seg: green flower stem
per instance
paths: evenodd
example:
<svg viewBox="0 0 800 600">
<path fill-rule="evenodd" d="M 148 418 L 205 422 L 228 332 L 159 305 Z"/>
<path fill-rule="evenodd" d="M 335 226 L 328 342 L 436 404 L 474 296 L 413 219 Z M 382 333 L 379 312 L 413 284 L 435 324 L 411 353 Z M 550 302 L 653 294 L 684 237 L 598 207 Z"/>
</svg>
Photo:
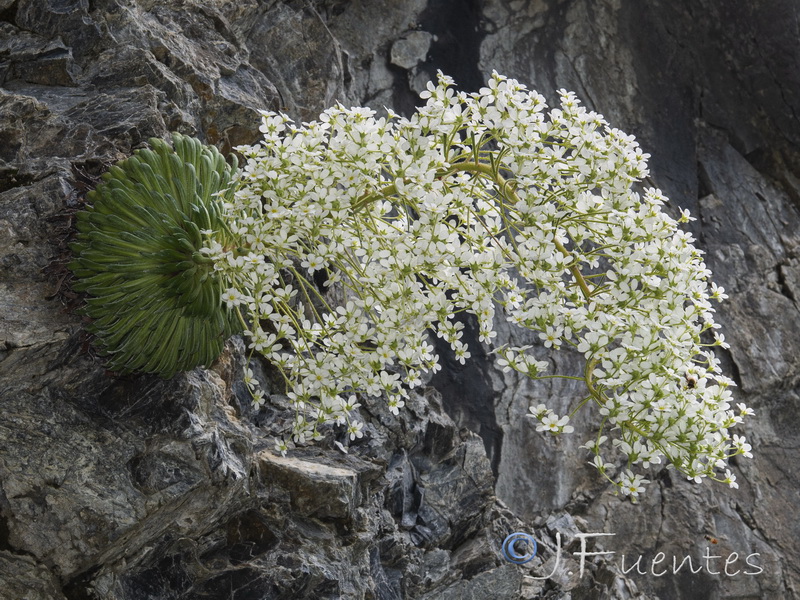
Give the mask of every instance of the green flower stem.
<svg viewBox="0 0 800 600">
<path fill-rule="evenodd" d="M 466 162 L 462 163 L 458 163 L 452 166 L 450 172 L 463 171 L 477 173 L 487 176 L 498 186 L 502 194 L 507 196 L 514 205 L 520 202 L 520 198 L 511 187 L 509 180 L 505 179 L 499 172 L 499 170 L 488 164 L 479 162 Z M 576 264 L 571 264 L 569 268 L 582 292 L 584 296 L 588 301 L 591 297 L 592 293 Z M 558 240 L 554 238 L 553 242 L 557 249 L 567 258 L 572 258 L 571 252 Z"/>
<path fill-rule="evenodd" d="M 584 374 L 584 380 L 592 398 L 601 406 L 605 403 L 606 399 L 602 394 L 602 393 L 595 388 L 592 374 L 594 369 L 598 362 L 598 359 L 594 358 L 587 362 Z"/>
<path fill-rule="evenodd" d="M 520 198 L 512 188 L 510 181 L 501 175 L 497 166 L 479 161 L 465 161 L 453 164 L 446 170 L 437 172 L 436 178 L 442 178 L 457 172 L 466 172 L 481 175 L 487 177 L 497 185 L 501 193 L 508 198 L 511 203 L 515 204 L 520 202 Z M 377 191 L 361 196 L 353 205 L 353 210 L 357 212 L 380 198 L 387 198 L 398 194 L 396 183 L 392 183 Z M 593 294 L 577 265 L 573 263 L 568 267 L 585 298 L 589 300 Z M 556 248 L 567 258 L 572 258 L 572 253 L 558 240 L 554 238 L 553 241 Z"/>
</svg>

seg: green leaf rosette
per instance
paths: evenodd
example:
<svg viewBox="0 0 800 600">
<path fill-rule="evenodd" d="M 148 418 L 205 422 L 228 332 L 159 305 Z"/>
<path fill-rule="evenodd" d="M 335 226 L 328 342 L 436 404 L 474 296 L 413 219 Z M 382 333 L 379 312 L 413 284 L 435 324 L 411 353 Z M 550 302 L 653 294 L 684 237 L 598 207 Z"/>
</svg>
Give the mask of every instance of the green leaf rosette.
<svg viewBox="0 0 800 600">
<path fill-rule="evenodd" d="M 87 208 L 77 213 L 77 241 L 71 245 L 75 258 L 69 265 L 76 278 L 72 288 L 87 293 L 85 312 L 92 320 L 89 329 L 96 336 L 95 345 L 108 359 L 109 368 L 120 373 L 153 372 L 165 377 L 211 362 L 219 356 L 226 339 L 241 329 L 238 316 L 222 303 L 222 293 L 227 287 L 208 256 L 201 251 L 209 236 L 225 246 L 230 236 L 222 215 L 222 202 L 232 198 L 231 179 L 237 165 L 229 166 L 217 149 L 177 133 L 173 135 L 173 146 L 161 139 L 150 139 L 151 149 L 137 150 L 133 156 L 116 164 L 103 177 L 103 181 L 87 197 Z"/>
</svg>

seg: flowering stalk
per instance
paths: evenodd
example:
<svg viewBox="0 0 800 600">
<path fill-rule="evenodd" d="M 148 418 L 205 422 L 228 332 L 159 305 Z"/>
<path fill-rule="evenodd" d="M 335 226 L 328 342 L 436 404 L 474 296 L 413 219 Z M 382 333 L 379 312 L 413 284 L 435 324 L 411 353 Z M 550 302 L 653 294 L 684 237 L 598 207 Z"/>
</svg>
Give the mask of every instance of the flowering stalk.
<svg viewBox="0 0 800 600">
<path fill-rule="evenodd" d="M 376 118 L 371 109 L 332 107 L 318 121 L 297 126 L 282 114 L 263 112 L 263 145 L 238 148 L 246 160 L 233 198 L 224 204 L 235 247 L 212 240 L 204 250 L 225 280 L 235 282 L 223 299 L 241 312 L 249 345 L 282 370 L 296 412 L 292 439 L 298 444 L 320 438 L 327 424 L 346 425 L 351 440 L 364 435 L 353 411 L 361 399 L 383 396 L 397 414 L 410 390 L 422 384 L 422 374 L 440 369 L 428 332 L 445 339 L 462 363 L 471 356 L 454 315 L 463 311 L 477 316 L 480 342 L 493 344 L 499 367 L 533 377 L 583 378 L 588 394 L 574 409 L 593 403 L 603 422 L 586 446 L 596 454 L 593 464 L 626 495 L 637 496 L 646 480 L 630 470 L 665 461 L 692 479 L 708 477 L 736 485 L 730 470 L 720 475 L 732 455 L 750 453 L 745 439 L 728 433 L 750 409 L 730 407 L 730 380 L 719 372 L 719 362 L 709 346 L 727 346 L 718 333 L 710 301 L 725 298 L 723 289 L 707 282 L 710 275 L 690 235 L 660 209 L 665 200 L 657 189 L 635 192 L 631 186 L 647 175 L 646 158 L 632 137 L 609 127 L 600 115 L 583 109 L 572 94 L 561 91 L 560 108 L 547 109 L 543 97 L 497 74 L 476 94 L 456 93 L 444 75 L 422 95 L 428 101 L 412 118 Z M 584 374 L 547 374 L 541 347 L 571 346 L 586 358 Z M 497 317 L 532 333 L 542 345 L 495 344 Z M 568 419 L 541 405 L 530 409 L 539 430 L 572 432 Z M 627 469 L 614 480 L 608 458 L 622 453 Z M 264 395 L 248 374 L 257 405 Z"/>
</svg>

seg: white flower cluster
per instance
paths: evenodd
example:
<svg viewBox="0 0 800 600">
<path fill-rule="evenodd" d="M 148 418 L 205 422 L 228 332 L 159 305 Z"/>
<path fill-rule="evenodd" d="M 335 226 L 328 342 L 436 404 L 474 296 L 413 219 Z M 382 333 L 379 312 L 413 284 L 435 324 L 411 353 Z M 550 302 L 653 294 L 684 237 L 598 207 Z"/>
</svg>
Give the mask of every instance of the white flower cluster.
<svg viewBox="0 0 800 600">
<path fill-rule="evenodd" d="M 556 375 L 586 380 L 587 397 L 576 407 L 594 403 L 602 421 L 596 436 L 585 445 L 597 455 L 592 463 L 625 494 L 636 496 L 647 481 L 628 469 L 666 461 L 693 480 L 708 477 L 735 485 L 733 474 L 718 475 L 732 455 L 749 453 L 749 444 L 727 432 L 749 409 L 731 409 L 729 385 L 710 346 L 726 346 L 716 329 L 710 301 L 725 298 L 723 290 L 707 283 L 708 271 L 690 235 L 660 209 L 665 200 L 657 189 L 636 193 L 631 186 L 647 174 L 646 158 L 632 137 L 608 126 L 601 116 L 580 106 L 572 93 L 560 91 L 560 107 L 548 109 L 542 96 L 495 72 L 487 86 L 474 94 L 457 93 L 446 75 L 421 96 L 428 101 L 412 118 L 377 118 L 370 109 L 337 106 L 323 112 L 319 121 L 297 125 L 282 114 L 263 112 L 263 144 L 237 149 L 246 157 L 233 203 L 225 207 L 237 247 L 214 244 L 206 250 L 233 284 L 223 297 L 229 306 L 240 307 L 250 346 L 282 370 L 296 410 L 293 438 L 297 444 L 320 438 L 325 423 L 346 425 L 351 439 L 364 435 L 353 411 L 361 398 L 384 397 L 395 414 L 425 372 L 440 369 L 428 333 L 444 338 L 462 363 L 471 356 L 454 315 L 462 311 L 477 316 L 481 341 L 492 345 L 497 318 L 538 333 L 546 348 L 572 347 L 585 356 L 585 372 Z M 548 367 L 531 346 L 494 346 L 499 366 L 536 378 Z M 540 405 L 530 409 L 540 431 L 570 432 L 569 418 Z M 627 457 L 627 469 L 614 481 L 607 458 L 620 452 Z M 252 377 L 247 377 L 257 403 L 264 400 Z"/>
</svg>

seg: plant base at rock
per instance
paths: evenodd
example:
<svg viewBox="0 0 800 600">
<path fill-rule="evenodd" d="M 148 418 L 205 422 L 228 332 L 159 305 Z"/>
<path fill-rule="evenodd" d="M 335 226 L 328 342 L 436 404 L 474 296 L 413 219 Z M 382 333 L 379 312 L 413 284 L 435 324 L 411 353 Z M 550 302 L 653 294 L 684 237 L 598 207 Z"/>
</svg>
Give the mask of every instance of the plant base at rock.
<svg viewBox="0 0 800 600">
<path fill-rule="evenodd" d="M 222 303 L 223 283 L 209 258 L 201 253 L 209 232 L 215 231 L 215 239 L 224 239 L 227 226 L 221 217 L 219 192 L 231 196 L 230 181 L 233 170 L 216 149 L 202 144 L 197 139 L 173 134 L 173 147 L 163 140 L 150 139 L 151 149 L 143 149 L 112 167 L 98 187 L 88 195 L 88 206 L 77 215 L 77 241 L 71 246 L 76 256 L 70 266 L 77 279 L 73 287 L 88 294 L 85 311 L 92 320 L 89 329 L 96 335 L 95 344 L 108 359 L 108 368 L 124 373 L 135 371 L 154 372 L 166 377 L 213 361 L 220 353 L 225 340 L 240 328 L 237 316 Z"/>
</svg>

